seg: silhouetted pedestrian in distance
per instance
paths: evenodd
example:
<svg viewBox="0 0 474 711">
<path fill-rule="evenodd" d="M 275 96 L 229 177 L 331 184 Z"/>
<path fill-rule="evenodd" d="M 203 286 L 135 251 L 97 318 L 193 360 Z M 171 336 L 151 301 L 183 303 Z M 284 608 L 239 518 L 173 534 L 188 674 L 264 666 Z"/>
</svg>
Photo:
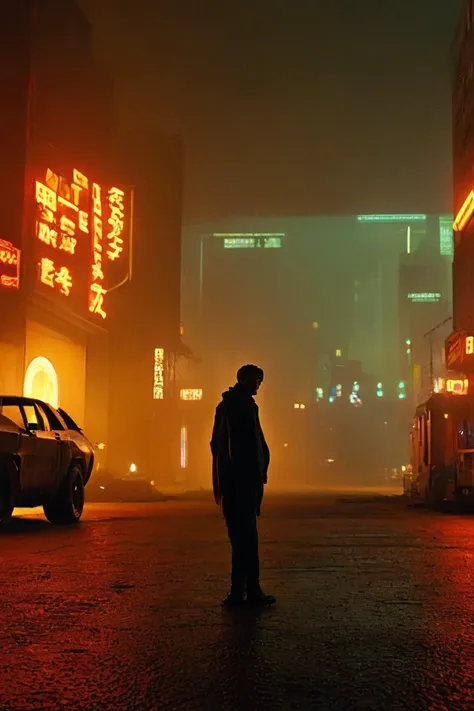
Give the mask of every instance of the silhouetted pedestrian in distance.
<svg viewBox="0 0 474 711">
<path fill-rule="evenodd" d="M 223 394 L 221 403 L 217 406 L 211 444 L 213 459 L 213 487 L 216 503 L 222 506 L 232 550 L 231 590 L 223 602 L 224 606 L 235 606 L 246 602 L 267 605 L 277 602 L 274 597 L 263 592 L 260 586 L 257 522 L 260 511 L 269 464 L 270 454 L 260 423 L 258 408 L 254 399 L 264 378 L 263 370 L 254 365 L 245 365 L 237 372 L 237 383 Z"/>
</svg>

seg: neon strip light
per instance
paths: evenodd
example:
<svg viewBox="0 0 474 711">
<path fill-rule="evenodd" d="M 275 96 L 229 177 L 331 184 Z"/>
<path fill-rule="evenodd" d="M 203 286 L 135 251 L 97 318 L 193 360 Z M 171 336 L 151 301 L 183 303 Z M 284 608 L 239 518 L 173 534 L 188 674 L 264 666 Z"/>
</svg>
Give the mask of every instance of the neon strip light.
<svg viewBox="0 0 474 711">
<path fill-rule="evenodd" d="M 457 215 L 454 221 L 453 228 L 455 231 L 460 232 L 465 228 L 471 219 L 474 212 L 474 190 L 471 190 L 465 201 L 462 206 Z"/>
<path fill-rule="evenodd" d="M 356 218 L 360 222 L 380 222 L 384 223 L 393 222 L 405 222 L 422 221 L 426 221 L 428 215 L 424 214 L 374 214 L 370 215 L 360 215 Z"/>
<path fill-rule="evenodd" d="M 213 233 L 213 237 L 226 238 L 247 238 L 270 237 L 286 237 L 285 233 L 219 233 L 215 232 L 217 233 Z"/>
</svg>

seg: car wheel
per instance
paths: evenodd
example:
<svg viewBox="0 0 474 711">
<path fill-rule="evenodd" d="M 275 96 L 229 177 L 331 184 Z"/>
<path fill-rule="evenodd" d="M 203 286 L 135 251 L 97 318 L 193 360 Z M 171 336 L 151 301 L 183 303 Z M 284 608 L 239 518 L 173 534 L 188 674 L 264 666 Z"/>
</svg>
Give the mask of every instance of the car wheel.
<svg viewBox="0 0 474 711">
<path fill-rule="evenodd" d="M 84 488 L 83 473 L 80 465 L 72 465 L 55 498 L 43 506 L 46 518 L 53 524 L 66 525 L 77 523 L 81 518 L 84 506 Z"/>
<path fill-rule="evenodd" d="M 0 471 L 0 526 L 8 522 L 10 519 L 14 508 L 12 498 L 12 490 L 11 481 L 7 471 Z"/>
</svg>

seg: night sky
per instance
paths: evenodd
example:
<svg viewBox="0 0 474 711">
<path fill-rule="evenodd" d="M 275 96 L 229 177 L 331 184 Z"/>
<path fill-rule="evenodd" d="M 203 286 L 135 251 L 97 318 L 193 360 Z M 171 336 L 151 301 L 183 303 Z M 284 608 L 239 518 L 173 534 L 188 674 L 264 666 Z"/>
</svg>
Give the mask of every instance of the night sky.
<svg viewBox="0 0 474 711">
<path fill-rule="evenodd" d="M 167 0 L 80 0 L 96 26 L 96 49 L 116 77 L 118 111 L 124 126 L 146 125 L 182 135 L 186 152 L 185 217 L 187 222 L 229 215 L 322 214 L 378 212 L 439 212 L 451 210 L 451 46 L 461 0 L 242 0 L 233 3 L 226 0 Z"/>
</svg>

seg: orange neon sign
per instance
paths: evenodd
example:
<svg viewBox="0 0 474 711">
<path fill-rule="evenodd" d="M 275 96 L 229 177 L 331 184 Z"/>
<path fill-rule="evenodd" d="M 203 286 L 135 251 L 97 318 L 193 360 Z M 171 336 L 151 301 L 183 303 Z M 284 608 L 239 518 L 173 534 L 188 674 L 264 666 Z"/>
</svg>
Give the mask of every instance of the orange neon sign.
<svg viewBox="0 0 474 711">
<path fill-rule="evenodd" d="M 108 222 L 111 228 L 107 236 L 109 241 L 109 247 L 107 253 L 108 257 L 113 261 L 119 257 L 123 250 L 124 240 L 121 238 L 124 230 L 124 223 L 125 211 L 124 204 L 124 192 L 116 188 L 110 188 L 108 197 L 110 210 L 110 216 Z"/>
<path fill-rule="evenodd" d="M 12 289 L 19 289 L 20 260 L 20 251 L 11 243 L 5 240 L 0 240 L 0 287 Z"/>
<path fill-rule="evenodd" d="M 464 395 L 468 393 L 469 387 L 469 383 L 468 379 L 446 379 L 446 391 L 455 395 Z"/>
<path fill-rule="evenodd" d="M 465 351 L 466 355 L 470 355 L 474 354 L 474 336 L 467 336 L 465 342 Z"/>
<path fill-rule="evenodd" d="M 474 190 L 471 190 L 459 211 L 454 221 L 453 228 L 455 231 L 460 232 L 465 228 L 471 219 L 474 213 Z"/>
<path fill-rule="evenodd" d="M 38 279 L 41 284 L 65 296 L 73 294 L 88 282 L 87 308 L 90 313 L 106 319 L 105 303 L 107 292 L 107 263 L 117 261 L 125 250 L 125 230 L 127 214 L 125 192 L 115 187 L 109 189 L 89 180 L 87 176 L 75 169 L 70 183 L 62 176 L 48 169 L 44 181 L 35 181 L 35 197 L 38 209 L 36 224 L 36 235 L 38 242 L 42 243 L 38 261 Z M 89 262 L 88 268 L 83 262 Z"/>
</svg>

